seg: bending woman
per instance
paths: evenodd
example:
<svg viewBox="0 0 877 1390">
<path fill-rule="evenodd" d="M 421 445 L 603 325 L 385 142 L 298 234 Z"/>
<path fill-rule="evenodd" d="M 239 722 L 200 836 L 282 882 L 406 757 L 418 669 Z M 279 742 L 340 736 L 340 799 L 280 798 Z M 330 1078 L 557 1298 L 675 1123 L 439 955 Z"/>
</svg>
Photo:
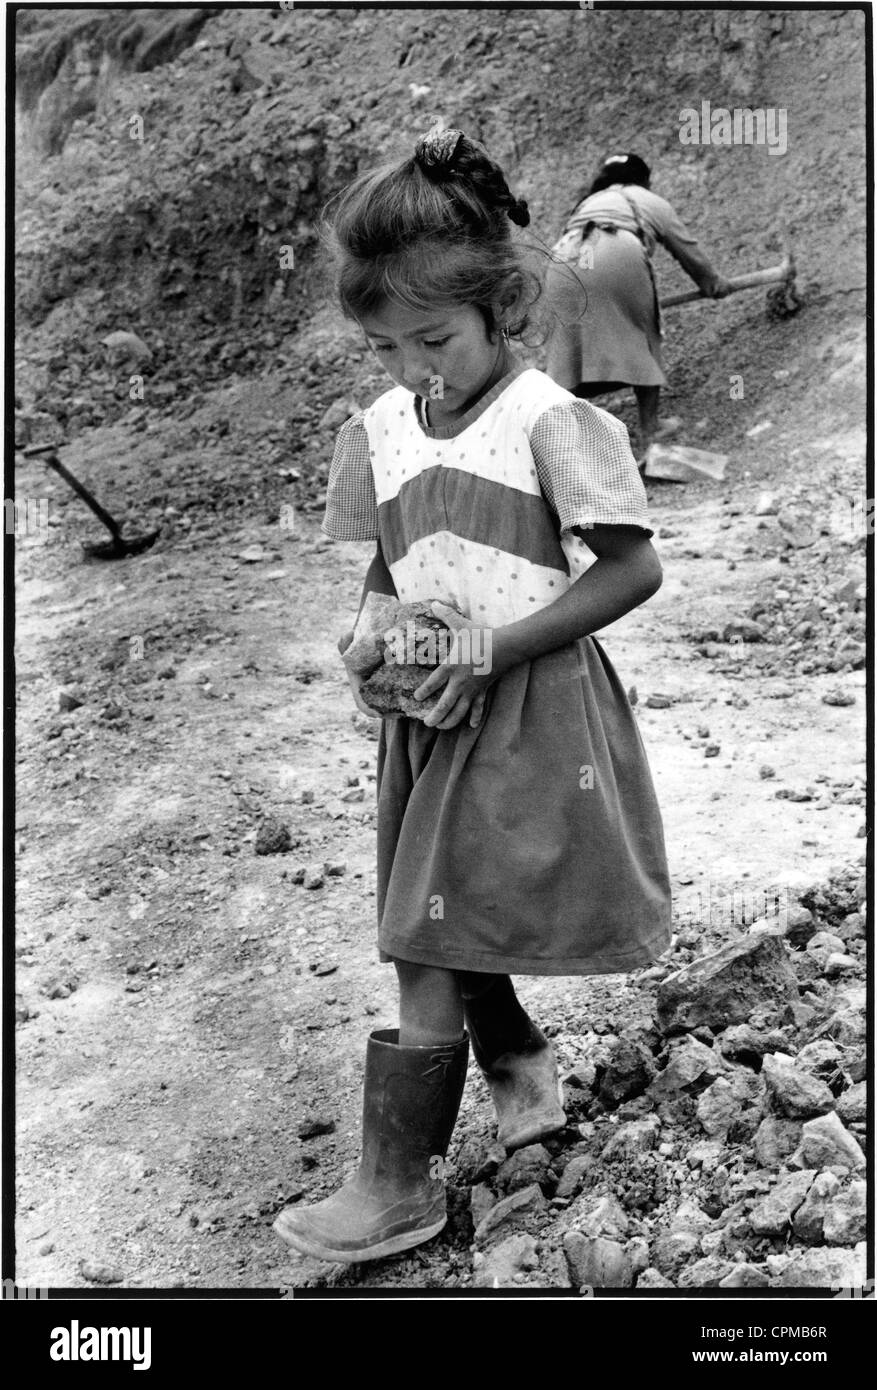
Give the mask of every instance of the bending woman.
<svg viewBox="0 0 877 1390">
<path fill-rule="evenodd" d="M 656 243 L 666 247 L 706 297 L 719 298 L 730 292 L 727 282 L 718 274 L 668 202 L 650 190 L 650 169 L 639 156 L 630 153 L 607 157 L 583 200 L 578 202 L 552 254 L 566 265 L 551 263 L 546 279 L 546 294 L 554 325 L 548 344 L 546 371 L 555 381 L 579 397 L 588 399 L 627 385 L 633 386 L 638 405 L 641 460 L 657 433 L 660 386 L 667 383 L 662 364 L 659 307 L 651 259 Z M 578 295 L 570 270 L 586 293 Z"/>
</svg>

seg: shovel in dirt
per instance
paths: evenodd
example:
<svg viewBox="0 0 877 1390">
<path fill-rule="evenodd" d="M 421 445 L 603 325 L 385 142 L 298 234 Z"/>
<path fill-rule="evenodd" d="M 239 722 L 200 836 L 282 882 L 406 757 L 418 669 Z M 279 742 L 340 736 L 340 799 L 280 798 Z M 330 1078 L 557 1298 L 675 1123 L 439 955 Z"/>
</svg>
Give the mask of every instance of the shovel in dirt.
<svg viewBox="0 0 877 1390">
<path fill-rule="evenodd" d="M 777 315 L 785 317 L 795 313 L 803 302 L 796 290 L 796 267 L 793 253 L 787 238 L 783 232 L 784 255 L 781 264 L 731 278 L 727 282 L 730 294 L 767 285 L 776 287 L 769 291 L 768 298 L 772 308 Z M 661 309 L 696 302 L 716 302 L 706 298 L 698 289 L 673 295 L 661 301 Z"/>
<path fill-rule="evenodd" d="M 91 558 L 108 560 L 124 558 L 142 553 L 154 544 L 160 533 L 159 529 L 133 536 L 123 537 L 120 525 L 98 502 L 91 493 L 60 461 L 52 451 L 55 446 L 41 445 L 24 449 L 25 456 L 47 454 L 45 461 L 48 467 L 59 475 L 86 504 L 108 530 L 112 539 L 104 542 L 80 542 L 84 553 Z"/>
</svg>

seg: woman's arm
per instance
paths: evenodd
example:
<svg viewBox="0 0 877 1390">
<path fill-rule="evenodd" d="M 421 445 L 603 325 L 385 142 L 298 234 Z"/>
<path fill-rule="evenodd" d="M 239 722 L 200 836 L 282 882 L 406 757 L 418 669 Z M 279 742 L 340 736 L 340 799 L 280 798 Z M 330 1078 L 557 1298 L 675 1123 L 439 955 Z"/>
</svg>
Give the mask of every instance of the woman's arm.
<svg viewBox="0 0 877 1390">
<path fill-rule="evenodd" d="M 559 599 L 522 620 L 490 631 L 490 648 L 484 641 L 482 649 L 490 654 L 490 664 L 484 669 L 474 669 L 471 664 L 455 663 L 452 658 L 437 668 L 414 693 L 419 700 L 445 686 L 440 701 L 424 722 L 443 729 L 454 727 L 469 713 L 473 726 L 479 722 L 487 688 L 512 667 L 599 630 L 650 598 L 661 586 L 662 571 L 658 555 L 641 529 L 631 526 L 597 525 L 586 530 L 572 528 L 599 558 Z"/>
</svg>

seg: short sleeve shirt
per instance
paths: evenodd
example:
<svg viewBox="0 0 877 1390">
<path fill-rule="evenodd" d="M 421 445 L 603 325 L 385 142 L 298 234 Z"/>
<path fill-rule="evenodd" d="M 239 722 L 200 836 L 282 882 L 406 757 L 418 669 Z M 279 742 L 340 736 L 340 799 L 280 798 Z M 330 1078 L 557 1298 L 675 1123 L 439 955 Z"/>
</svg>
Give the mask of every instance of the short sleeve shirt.
<svg viewBox="0 0 877 1390">
<path fill-rule="evenodd" d="M 637 526 L 650 536 L 645 492 L 624 425 L 604 410 L 577 399 L 537 369 L 519 369 L 505 377 L 455 423 L 431 428 L 423 423 L 420 398 L 397 386 L 345 423 L 338 436 L 329 479 L 324 532 L 338 540 L 379 541 L 399 595 L 404 601 L 440 599 L 474 620 L 496 625 L 515 621 L 552 602 L 594 561 L 594 554 L 572 530 L 600 524 Z"/>
</svg>

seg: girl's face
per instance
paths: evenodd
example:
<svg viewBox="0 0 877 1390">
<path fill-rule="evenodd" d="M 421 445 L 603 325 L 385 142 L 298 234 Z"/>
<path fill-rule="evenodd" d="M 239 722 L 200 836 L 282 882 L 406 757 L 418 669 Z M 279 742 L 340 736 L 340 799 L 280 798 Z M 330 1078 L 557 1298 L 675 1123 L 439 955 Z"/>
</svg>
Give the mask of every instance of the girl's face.
<svg viewBox="0 0 877 1390">
<path fill-rule="evenodd" d="M 498 333 L 492 340 L 480 311 L 468 305 L 454 305 L 434 310 L 415 310 L 391 301 L 385 301 L 379 310 L 362 318 L 360 323 L 376 356 L 393 381 L 428 400 L 432 419 L 450 420 L 460 415 L 508 371 L 512 359 Z"/>
</svg>

